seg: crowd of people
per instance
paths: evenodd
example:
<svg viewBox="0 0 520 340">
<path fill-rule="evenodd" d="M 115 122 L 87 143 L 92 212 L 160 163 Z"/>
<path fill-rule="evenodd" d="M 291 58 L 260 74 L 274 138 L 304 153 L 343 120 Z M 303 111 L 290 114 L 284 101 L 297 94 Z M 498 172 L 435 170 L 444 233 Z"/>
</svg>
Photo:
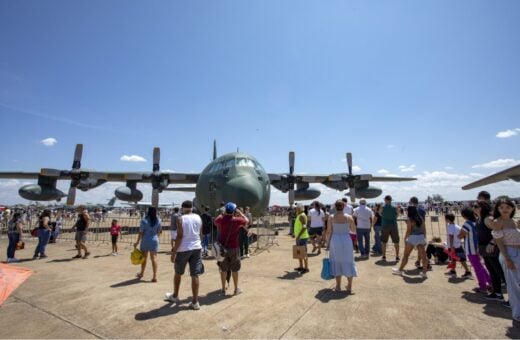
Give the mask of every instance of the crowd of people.
<svg viewBox="0 0 520 340">
<path fill-rule="evenodd" d="M 473 278 L 472 269 L 479 285 L 473 291 L 484 294 L 485 299 L 499 301 L 505 306 L 512 309 L 512 318 L 520 322 L 520 221 L 515 223 L 516 203 L 507 198 L 501 198 L 492 203 L 490 193 L 481 190 L 474 204 L 457 207 L 465 221 L 461 227 L 455 223 L 455 215 L 448 211 L 443 215 L 446 222 L 446 242 L 436 235 L 428 243 L 425 220 L 427 211 L 416 197 L 411 197 L 405 213 L 392 204 L 392 196 L 386 195 L 384 205 L 377 204 L 371 209 L 366 206 L 366 201 L 361 199 L 358 207 L 353 209 L 346 198 L 339 200 L 329 209 L 316 200 L 307 212 L 305 207 L 297 205 L 289 214 L 291 228 L 289 234 L 296 239 L 295 246 L 306 246 L 309 241 L 313 247 L 311 253 L 320 254 L 322 246 L 328 251 L 330 272 L 336 279 L 336 290 L 341 290 L 341 279 L 344 275 L 348 281 L 346 288 L 347 293 L 352 292 L 352 282 L 357 273 L 354 252 L 360 253 L 359 259 L 365 259 L 369 257 L 371 231 L 374 231 L 374 245 L 371 249 L 371 256 L 381 256 L 381 261 L 387 261 L 387 243 L 391 237 L 395 250 L 395 263 L 399 265 L 391 270 L 394 275 L 403 276 L 411 254 L 417 248 L 418 255 L 415 264 L 422 279 L 428 279 L 427 271 L 432 270 L 431 259 L 436 264 L 448 263 L 446 276 L 457 277 L 457 263 L 465 271 L 459 276 L 463 279 Z M 399 245 L 400 237 L 397 221 L 400 214 L 406 216 L 405 245 L 401 259 Z M 307 255 L 299 260 L 299 267 L 294 269 L 302 274 L 309 272 Z M 509 300 L 505 301 L 502 287 L 505 285 Z"/>
<path fill-rule="evenodd" d="M 295 246 L 305 248 L 305 255 L 298 258 L 298 266 L 294 269 L 302 276 L 310 271 L 308 257 L 311 252 L 319 256 L 323 251 L 329 259 L 329 271 L 336 281 L 335 291 L 342 291 L 342 277 L 347 278 L 346 293 L 352 293 L 353 279 L 358 276 L 356 261 L 366 259 L 372 256 L 380 256 L 382 261 L 387 262 L 387 245 L 391 238 L 394 247 L 396 268 L 392 268 L 392 274 L 401 276 L 409 274 L 405 270 L 413 251 L 417 249 L 417 260 L 415 264 L 420 278 L 427 279 L 433 264 L 447 264 L 448 270 L 445 274 L 451 277 L 457 276 L 457 264 L 463 268 L 460 278 L 469 279 L 475 275 L 478 285 L 473 291 L 483 294 L 485 299 L 498 301 L 512 309 L 512 318 L 520 322 L 520 231 L 514 219 L 517 205 L 506 197 L 492 202 L 489 193 L 482 190 L 473 204 L 459 207 L 464 222 L 462 226 L 455 224 L 455 215 L 449 211 L 444 214 L 446 225 L 446 238 L 444 242 L 437 235 L 428 242 L 426 224 L 427 207 L 420 204 L 416 197 L 411 197 L 405 211 L 393 204 L 391 195 L 385 196 L 384 203 L 369 207 L 365 199 L 361 199 L 355 208 L 344 198 L 327 207 L 316 200 L 310 207 L 296 205 L 288 209 L 290 235 L 295 238 Z M 171 213 L 171 261 L 174 265 L 173 291 L 166 293 L 165 299 L 173 303 L 179 303 L 179 291 L 182 278 L 188 265 L 191 279 L 192 297 L 189 307 L 196 310 L 201 307 L 198 300 L 199 278 L 205 271 L 203 260 L 213 249 L 221 279 L 221 295 L 226 295 L 232 278 L 233 295 L 240 294 L 239 275 L 242 260 L 250 256 L 248 247 L 252 217 L 248 207 L 239 208 L 232 202 L 222 203 L 214 219 L 206 207 L 201 214 L 195 213 L 192 201 L 186 201 Z M 159 237 L 162 232 L 161 219 L 156 208 L 150 207 L 141 221 L 135 248 L 139 248 L 143 255 L 141 270 L 135 275 L 140 281 L 144 276 L 149 258 L 152 266 L 152 282 L 157 282 Z M 47 258 L 46 247 L 55 229 L 56 219 L 51 223 L 51 211 L 45 210 L 40 214 L 34 233 L 38 238 L 33 259 Z M 92 220 L 84 206 L 78 207 L 74 227 L 77 253 L 73 259 L 88 258 L 90 254 L 86 244 L 89 226 Z M 7 262 L 18 262 L 15 253 L 23 241 L 24 216 L 19 212 L 14 212 L 8 219 L 8 235 Z M 110 229 L 113 256 L 118 254 L 117 242 L 122 230 L 117 220 L 113 220 Z M 404 249 L 400 252 L 400 236 L 397 219 L 404 217 L 406 221 Z M 504 298 L 504 284 L 508 295 L 508 302 Z M 307 245 L 313 245 L 309 251 Z"/>
</svg>

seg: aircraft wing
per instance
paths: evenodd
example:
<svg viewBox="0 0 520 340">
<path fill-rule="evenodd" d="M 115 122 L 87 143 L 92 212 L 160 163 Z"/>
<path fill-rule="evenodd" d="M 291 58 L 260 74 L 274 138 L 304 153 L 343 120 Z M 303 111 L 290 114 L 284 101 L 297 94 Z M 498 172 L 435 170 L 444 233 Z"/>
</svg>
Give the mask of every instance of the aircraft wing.
<svg viewBox="0 0 520 340">
<path fill-rule="evenodd" d="M 37 172 L 0 172 L 0 179 L 38 179 L 38 176 L 41 174 Z"/>
<path fill-rule="evenodd" d="M 462 187 L 463 190 L 467 190 L 494 183 L 511 179 L 517 182 L 520 182 L 520 164 L 517 165 L 502 171 L 496 173 L 466 185 Z"/>
<path fill-rule="evenodd" d="M 329 179 L 328 175 L 303 174 L 302 174 L 294 174 L 295 182 L 296 183 L 321 183 Z M 269 173 L 268 176 L 270 181 L 273 182 L 279 181 L 287 177 L 289 175 L 285 173 Z"/>
<path fill-rule="evenodd" d="M 412 181 L 417 180 L 417 178 L 401 177 L 392 177 L 378 176 L 380 177 L 375 176 L 371 176 L 370 181 L 381 182 L 388 182 L 407 181 Z"/>
<path fill-rule="evenodd" d="M 118 182 L 135 181 L 145 183 L 150 183 L 153 177 L 153 172 L 108 172 L 94 171 L 83 169 L 77 169 L 81 174 L 86 176 L 105 180 L 108 182 Z M 40 175 L 63 180 L 71 179 L 73 172 L 69 170 L 47 169 L 41 169 L 41 172 L 0 172 L 0 179 L 38 179 Z M 166 175 L 170 184 L 193 184 L 197 183 L 200 174 L 190 173 L 162 173 Z"/>
</svg>

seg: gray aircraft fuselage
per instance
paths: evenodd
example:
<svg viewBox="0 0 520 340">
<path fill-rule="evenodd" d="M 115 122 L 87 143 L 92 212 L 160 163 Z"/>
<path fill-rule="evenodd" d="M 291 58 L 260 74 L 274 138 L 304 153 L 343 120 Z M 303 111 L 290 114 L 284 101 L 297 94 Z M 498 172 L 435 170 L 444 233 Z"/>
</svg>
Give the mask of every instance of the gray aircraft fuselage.
<svg viewBox="0 0 520 340">
<path fill-rule="evenodd" d="M 212 215 L 219 207 L 221 202 L 234 202 L 240 207 L 250 206 L 252 215 L 257 216 L 264 215 L 269 203 L 270 195 L 270 186 L 269 177 L 259 162 L 253 157 L 247 154 L 241 153 L 228 153 L 217 158 L 207 165 L 199 176 L 196 186 L 196 204 L 200 211 L 204 211 L 201 207 L 208 206 Z"/>
</svg>

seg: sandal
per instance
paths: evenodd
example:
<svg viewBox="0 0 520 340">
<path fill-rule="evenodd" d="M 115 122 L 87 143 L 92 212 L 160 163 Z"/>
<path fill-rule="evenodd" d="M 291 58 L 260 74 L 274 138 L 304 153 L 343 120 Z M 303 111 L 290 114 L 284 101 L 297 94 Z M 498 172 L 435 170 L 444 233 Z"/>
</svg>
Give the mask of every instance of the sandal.
<svg viewBox="0 0 520 340">
<path fill-rule="evenodd" d="M 158 281 L 156 280 L 158 279 L 154 278 L 150 281 L 153 282 L 154 282 L 154 283 Z"/>
<path fill-rule="evenodd" d="M 136 278 L 141 279 L 143 276 L 143 274 L 139 273 L 137 273 L 136 276 Z"/>
<path fill-rule="evenodd" d="M 73 259 L 82 258 L 82 256 L 78 254 L 79 255 L 74 256 Z"/>
</svg>

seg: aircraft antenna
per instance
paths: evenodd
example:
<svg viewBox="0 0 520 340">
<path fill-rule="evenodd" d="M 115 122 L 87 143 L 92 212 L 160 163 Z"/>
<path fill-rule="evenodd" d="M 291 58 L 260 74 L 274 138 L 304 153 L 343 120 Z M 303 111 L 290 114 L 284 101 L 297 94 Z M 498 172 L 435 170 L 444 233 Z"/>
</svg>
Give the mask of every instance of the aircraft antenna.
<svg viewBox="0 0 520 340">
<path fill-rule="evenodd" d="M 214 161 L 217 157 L 217 151 L 216 140 L 214 140 L 213 147 L 213 159 Z"/>
</svg>

